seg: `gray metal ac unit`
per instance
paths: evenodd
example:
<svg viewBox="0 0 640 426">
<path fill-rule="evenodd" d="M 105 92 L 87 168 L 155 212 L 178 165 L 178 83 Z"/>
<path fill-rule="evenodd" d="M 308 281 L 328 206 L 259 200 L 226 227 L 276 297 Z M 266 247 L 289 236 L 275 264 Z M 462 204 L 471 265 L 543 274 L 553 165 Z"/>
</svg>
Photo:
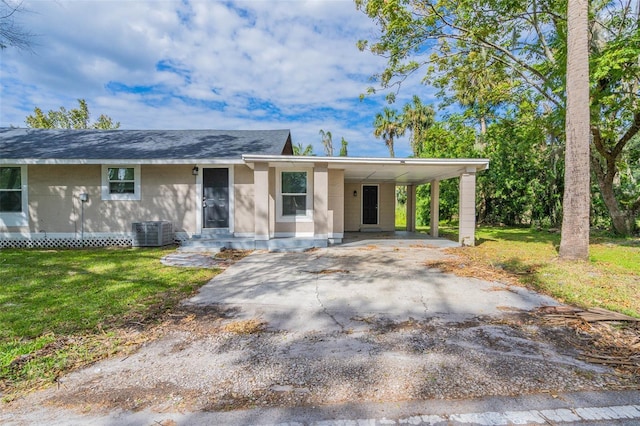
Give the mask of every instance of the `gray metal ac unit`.
<svg viewBox="0 0 640 426">
<path fill-rule="evenodd" d="M 173 244 L 174 242 L 172 223 L 167 221 L 148 221 L 142 222 L 132 223 L 132 227 L 133 239 L 132 246 L 137 247 L 158 247 Z"/>
</svg>

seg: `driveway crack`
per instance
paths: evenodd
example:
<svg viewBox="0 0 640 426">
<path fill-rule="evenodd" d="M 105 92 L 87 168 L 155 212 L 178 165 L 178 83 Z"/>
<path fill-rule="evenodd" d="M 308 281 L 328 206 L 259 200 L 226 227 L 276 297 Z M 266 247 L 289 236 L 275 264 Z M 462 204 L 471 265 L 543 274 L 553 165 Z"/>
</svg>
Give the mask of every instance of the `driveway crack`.
<svg viewBox="0 0 640 426">
<path fill-rule="evenodd" d="M 421 291 L 420 296 L 420 301 L 425 311 L 425 318 L 428 318 L 429 316 L 429 310 L 426 302 L 424 299 L 424 295 Z"/>
<path fill-rule="evenodd" d="M 315 284 L 315 292 L 316 298 L 318 301 L 324 313 L 331 318 L 333 322 L 339 326 L 342 332 L 346 331 L 345 330 L 344 326 L 330 313 L 320 298 L 319 293 L 319 287 L 318 283 L 319 279 L 320 278 L 316 277 Z"/>
</svg>

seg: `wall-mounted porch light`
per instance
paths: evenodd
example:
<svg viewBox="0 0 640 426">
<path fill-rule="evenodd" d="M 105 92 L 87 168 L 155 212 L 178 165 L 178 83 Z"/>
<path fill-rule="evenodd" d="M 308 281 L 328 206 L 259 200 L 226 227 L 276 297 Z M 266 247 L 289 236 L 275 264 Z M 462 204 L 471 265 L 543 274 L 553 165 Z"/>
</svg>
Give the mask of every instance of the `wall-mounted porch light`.
<svg viewBox="0 0 640 426">
<path fill-rule="evenodd" d="M 199 172 L 199 168 L 196 166 L 195 165 L 192 169 L 192 175 L 197 176 Z"/>
<path fill-rule="evenodd" d="M 357 197 L 357 190 L 354 190 L 353 192 L 353 196 L 356 197 Z"/>
</svg>

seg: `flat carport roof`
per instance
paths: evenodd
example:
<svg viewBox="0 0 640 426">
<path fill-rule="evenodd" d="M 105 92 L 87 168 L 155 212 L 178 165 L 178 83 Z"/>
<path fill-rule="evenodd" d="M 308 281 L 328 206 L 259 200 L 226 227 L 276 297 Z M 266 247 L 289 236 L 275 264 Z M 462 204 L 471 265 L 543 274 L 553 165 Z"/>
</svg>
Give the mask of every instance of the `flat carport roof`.
<svg viewBox="0 0 640 426">
<path fill-rule="evenodd" d="M 292 168 L 320 163 L 326 163 L 329 169 L 344 169 L 344 177 L 346 182 L 366 182 L 395 183 L 399 185 L 416 185 L 458 177 L 473 170 L 474 173 L 489 168 L 489 159 L 435 159 L 413 158 L 386 158 L 291 156 L 243 155 L 243 160 L 251 167 L 252 163 L 259 162 L 266 162 L 273 166 L 284 168 Z"/>
<path fill-rule="evenodd" d="M 344 182 L 373 183 L 393 183 L 397 185 L 407 186 L 407 231 L 415 231 L 416 213 L 416 185 L 431 183 L 430 228 L 431 236 L 438 237 L 439 208 L 439 181 L 460 177 L 459 214 L 459 243 L 463 245 L 475 245 L 475 203 L 476 173 L 489 167 L 489 159 L 447 159 L 332 157 L 265 155 L 243 155 L 244 162 L 251 168 L 256 163 L 267 163 L 270 167 L 291 168 L 319 165 L 333 169 L 344 170 Z"/>
</svg>

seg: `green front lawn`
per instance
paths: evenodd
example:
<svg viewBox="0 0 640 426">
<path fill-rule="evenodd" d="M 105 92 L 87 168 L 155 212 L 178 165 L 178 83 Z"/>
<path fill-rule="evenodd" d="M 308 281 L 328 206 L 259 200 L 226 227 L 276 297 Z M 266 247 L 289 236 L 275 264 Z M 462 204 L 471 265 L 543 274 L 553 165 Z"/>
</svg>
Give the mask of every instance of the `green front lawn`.
<svg viewBox="0 0 640 426">
<path fill-rule="evenodd" d="M 62 371 L 100 359 L 118 350 L 120 343 L 118 332 L 123 326 L 148 323 L 186 297 L 214 276 L 218 271 L 201 269 L 166 267 L 160 263 L 160 257 L 173 251 L 166 249 L 97 249 L 93 250 L 0 250 L 0 392 L 13 392 L 52 382 Z"/>
<path fill-rule="evenodd" d="M 584 308 L 600 307 L 640 318 L 640 238 L 613 238 L 603 234 L 593 233 L 591 237 L 589 262 L 563 262 L 558 259 L 558 249 L 560 241 L 559 232 L 521 228 L 480 226 L 476 233 L 477 242 L 475 247 L 455 249 L 456 253 L 475 264 L 511 273 L 522 283 L 539 291 L 553 296 L 564 302 Z M 440 234 L 457 241 L 457 227 L 443 225 Z"/>
</svg>

